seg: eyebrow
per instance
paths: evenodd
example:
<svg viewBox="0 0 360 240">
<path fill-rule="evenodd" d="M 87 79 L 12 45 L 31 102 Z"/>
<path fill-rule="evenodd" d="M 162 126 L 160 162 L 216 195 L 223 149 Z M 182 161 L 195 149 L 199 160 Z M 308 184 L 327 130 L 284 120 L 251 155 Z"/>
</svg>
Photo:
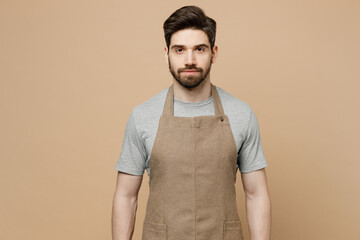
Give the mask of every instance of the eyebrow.
<svg viewBox="0 0 360 240">
<path fill-rule="evenodd" d="M 198 44 L 200 45 L 196 45 L 195 48 L 200 47 L 210 48 L 209 47 L 207 44 Z M 171 48 L 171 49 L 176 48 L 183 48 L 186 46 L 184 45 L 173 45 Z"/>
</svg>

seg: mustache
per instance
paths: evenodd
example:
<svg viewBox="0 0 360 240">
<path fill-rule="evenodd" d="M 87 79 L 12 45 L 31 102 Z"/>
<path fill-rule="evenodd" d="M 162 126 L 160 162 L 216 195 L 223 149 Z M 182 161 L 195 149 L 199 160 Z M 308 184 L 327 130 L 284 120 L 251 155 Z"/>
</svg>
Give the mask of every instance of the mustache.
<svg viewBox="0 0 360 240">
<path fill-rule="evenodd" d="M 193 66 L 192 67 L 180 68 L 179 67 L 178 72 L 186 71 L 190 70 L 194 70 L 200 72 L 204 71 L 200 68 L 197 68 Z"/>
</svg>

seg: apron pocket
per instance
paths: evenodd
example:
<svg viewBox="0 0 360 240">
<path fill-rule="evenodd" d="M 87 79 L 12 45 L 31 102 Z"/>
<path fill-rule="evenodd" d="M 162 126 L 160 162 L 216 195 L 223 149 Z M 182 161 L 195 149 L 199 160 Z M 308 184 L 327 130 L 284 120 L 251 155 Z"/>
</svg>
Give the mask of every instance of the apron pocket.
<svg viewBox="0 0 360 240">
<path fill-rule="evenodd" d="M 143 224 L 143 231 L 142 240 L 165 240 L 167 239 L 166 234 L 166 224 L 161 223 L 157 223 L 146 221 L 144 221 Z"/>
<path fill-rule="evenodd" d="M 224 240 L 243 240 L 242 230 L 241 221 L 239 220 L 237 221 L 224 221 Z"/>
</svg>

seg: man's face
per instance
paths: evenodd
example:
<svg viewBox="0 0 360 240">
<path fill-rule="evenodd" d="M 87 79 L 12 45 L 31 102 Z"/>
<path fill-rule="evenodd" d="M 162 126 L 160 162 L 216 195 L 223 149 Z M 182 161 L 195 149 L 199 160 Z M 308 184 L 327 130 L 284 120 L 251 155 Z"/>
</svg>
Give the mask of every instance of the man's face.
<svg viewBox="0 0 360 240">
<path fill-rule="evenodd" d="M 204 31 L 196 29 L 184 29 L 176 32 L 172 35 L 169 47 L 169 53 L 166 47 L 165 49 L 167 62 L 168 62 L 170 72 L 178 83 L 187 88 L 196 88 L 200 83 L 209 78 L 209 73 L 211 68 L 211 64 L 214 63 L 217 53 L 217 46 L 214 46 L 212 53 L 211 48 L 207 35 Z"/>
</svg>

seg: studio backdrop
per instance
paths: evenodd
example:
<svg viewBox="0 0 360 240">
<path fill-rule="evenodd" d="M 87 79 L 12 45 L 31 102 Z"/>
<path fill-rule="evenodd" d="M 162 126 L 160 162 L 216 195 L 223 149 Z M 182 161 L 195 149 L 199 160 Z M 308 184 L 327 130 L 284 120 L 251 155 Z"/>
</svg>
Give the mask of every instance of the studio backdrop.
<svg viewBox="0 0 360 240">
<path fill-rule="evenodd" d="M 360 127 L 360 2 L 356 0 L 234 1 L 194 1 L 50 0 L 2 0 L 0 4 L 0 77 L 1 137 L 0 166 L 0 239 L 73 240 L 85 239 L 90 240 L 111 239 L 111 213 L 117 173 L 114 168 L 120 154 L 126 123 L 132 109 L 170 85 L 173 81 L 164 57 L 165 42 L 161 25 L 174 10 L 186 5 L 197 5 L 217 22 L 216 44 L 219 48 L 219 55 L 211 71 L 211 82 L 250 105 L 257 116 L 265 157 L 269 165 L 266 169 L 272 207 L 272 240 L 356 240 L 360 239 L 359 143 Z M 139 197 L 134 236 L 134 240 L 140 240 L 148 193 L 148 177 L 145 171 Z M 238 211 L 243 223 L 245 239 L 250 239 L 246 216 L 245 200 L 239 171 L 236 184 Z"/>
</svg>

